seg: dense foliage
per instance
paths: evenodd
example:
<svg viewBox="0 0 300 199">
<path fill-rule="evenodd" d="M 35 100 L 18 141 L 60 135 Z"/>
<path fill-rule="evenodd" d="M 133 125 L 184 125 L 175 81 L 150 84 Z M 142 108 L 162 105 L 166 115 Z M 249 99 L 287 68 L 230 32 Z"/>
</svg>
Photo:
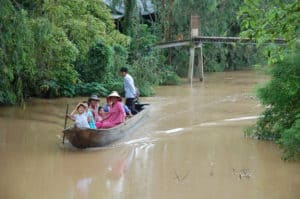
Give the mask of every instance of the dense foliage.
<svg viewBox="0 0 300 199">
<path fill-rule="evenodd" d="M 277 140 L 277 142 L 284 147 L 285 154 L 284 158 L 299 158 L 300 154 L 300 132 L 299 128 L 300 116 L 300 102 L 299 98 L 300 94 L 300 47 L 297 51 L 283 60 L 275 64 L 272 69 L 271 74 L 272 80 L 258 90 L 258 96 L 262 103 L 267 107 L 263 114 L 263 117 L 259 119 L 256 126 L 250 129 L 249 133 L 261 139 L 273 140 Z"/>
<path fill-rule="evenodd" d="M 101 0 L 78 0 L 70 1 L 66 0 L 48 1 L 40 1 L 32 0 L 20 1 L 2 0 L 0 10 L 0 60 L 1 64 L 0 75 L 0 104 L 21 104 L 26 97 L 34 96 L 45 97 L 72 96 L 84 93 L 78 88 L 83 88 L 90 83 L 103 83 L 103 79 L 108 79 L 104 73 L 110 70 L 109 66 L 113 64 L 113 46 L 117 45 L 125 47 L 129 44 L 129 38 L 116 30 L 109 11 Z M 106 85 L 98 85 L 96 90 L 100 91 L 103 86 L 106 90 Z"/>
<path fill-rule="evenodd" d="M 32 82 L 36 73 L 34 66 L 36 61 L 32 58 L 33 54 L 32 47 L 33 35 L 29 28 L 30 26 L 27 16 L 26 12 L 16 12 L 13 6 L 10 1 L 2 1 L 0 8 L 0 77 L 0 104 L 21 103 L 24 95 L 29 95 L 28 91 L 32 85 L 26 82 Z"/>
<path fill-rule="evenodd" d="M 284 50 L 289 50 L 295 48 L 297 36 L 297 29 L 299 25 L 299 8 L 300 4 L 299 1 L 293 0 L 282 1 L 280 0 L 245 0 L 245 4 L 241 7 L 239 13 L 239 17 L 243 19 L 241 25 L 243 29 L 241 36 L 250 38 L 254 39 L 257 43 L 258 47 L 264 48 L 264 53 L 266 57 L 268 57 L 269 64 L 275 63 L 279 60 L 283 59 L 285 54 Z M 272 44 L 265 45 L 265 42 L 272 42 L 276 38 L 284 38 L 287 42 L 285 46 L 278 45 Z"/>
<path fill-rule="evenodd" d="M 158 8 L 159 29 L 158 34 L 164 41 L 187 39 L 190 38 L 190 18 L 191 14 L 198 15 L 200 18 L 200 35 L 205 36 L 238 36 L 240 32 L 239 20 L 236 19 L 236 13 L 243 2 L 242 0 L 225 1 L 221 0 L 188 0 L 184 1 L 174 0 L 155 0 Z M 248 67 L 255 63 L 259 58 L 258 54 L 256 54 L 256 50 L 253 46 L 237 44 L 219 44 L 213 43 L 211 44 L 203 44 L 204 63 L 205 71 L 215 71 L 234 70 Z M 183 48 L 175 48 L 166 50 L 168 64 L 173 66 L 179 75 L 186 77 L 188 69 L 189 53 L 189 49 L 185 47 Z"/>
<path fill-rule="evenodd" d="M 98 41 L 92 46 L 91 46 L 89 51 L 87 55 L 87 59 L 86 63 L 82 68 L 80 73 L 83 80 L 87 82 L 98 82 L 103 83 L 105 78 L 106 78 L 107 74 L 111 72 L 110 70 L 112 65 L 113 54 L 113 50 L 107 45 L 103 42 L 102 41 Z"/>
<path fill-rule="evenodd" d="M 154 94 L 153 85 L 164 84 L 180 84 L 180 79 L 174 71 L 172 67 L 166 66 L 165 60 L 161 53 L 158 49 L 152 48 L 159 40 L 158 34 L 156 34 L 157 27 L 154 21 L 143 21 L 143 18 L 139 14 L 137 7 L 136 1 L 129 0 L 125 0 L 125 4 L 126 10 L 123 23 L 122 28 L 125 33 L 131 37 L 131 42 L 128 49 L 128 64 L 130 71 L 131 75 L 135 78 L 137 88 L 139 88 L 140 94 L 146 96 Z"/>
<path fill-rule="evenodd" d="M 160 70 L 162 60 L 158 52 L 154 50 L 149 53 L 149 49 L 157 40 L 148 27 L 140 24 L 139 17 L 135 4 L 129 5 L 132 9 L 127 12 L 127 21 L 124 25 L 124 29 L 128 36 L 123 35 L 116 29 L 109 10 L 101 0 L 76 0 L 72 1 L 66 0 L 49 1 L 31 0 L 2 0 L 0 10 L 0 62 L 1 66 L 0 73 L 0 104 L 21 104 L 25 98 L 33 96 L 44 97 L 52 97 L 96 94 L 105 95 L 112 90 L 122 91 L 122 85 L 123 81 L 119 74 L 119 68 L 127 65 L 135 78 L 137 84 L 145 95 L 153 94 L 152 86 L 161 82 L 169 76 L 178 77 L 172 72 L 168 68 Z"/>
<path fill-rule="evenodd" d="M 73 96 L 75 93 L 74 89 L 72 85 L 77 81 L 78 74 L 74 69 L 72 64 L 75 60 L 78 53 L 76 46 L 69 41 L 66 35 L 62 29 L 57 27 L 47 19 L 39 17 L 31 21 L 31 30 L 34 36 L 34 45 L 32 49 L 34 53 L 33 58 L 35 61 L 36 74 L 34 80 L 34 91 L 32 91 L 31 95 L 41 96 L 46 97 L 69 96 Z"/>
<path fill-rule="evenodd" d="M 143 96 L 154 94 L 153 85 L 162 84 L 179 84 L 180 80 L 177 74 L 182 75 L 186 74 L 188 63 L 188 49 L 159 50 L 152 48 L 158 41 L 174 39 L 179 34 L 183 34 L 186 39 L 189 35 L 189 17 L 191 13 L 199 14 L 201 18 L 202 35 L 208 35 L 233 36 L 239 33 L 238 21 L 232 16 L 242 2 L 238 0 L 228 2 L 220 1 L 209 1 L 205 0 L 197 1 L 154 0 L 158 11 L 154 17 L 146 19 L 140 16 L 137 6 L 136 1 L 125 0 L 125 14 L 121 29 L 123 35 L 116 29 L 109 10 L 101 0 L 58 0 L 54 1 L 46 0 L 3 0 L 0 9 L 0 38 L 1 44 L 0 49 L 1 67 L 0 104 L 21 104 L 26 97 L 36 96 L 41 97 L 50 97 L 86 95 L 92 92 L 103 95 L 112 90 L 122 91 L 122 79 L 119 75 L 119 67 L 128 66 Z M 235 69 L 249 64 L 253 58 L 249 54 L 253 52 L 253 48 L 236 45 L 221 45 L 206 45 L 204 49 L 205 67 L 206 71 L 220 71 L 228 69 Z M 122 0 L 113 0 L 116 4 Z"/>
<path fill-rule="evenodd" d="M 266 110 L 264 111 L 262 116 L 254 127 L 250 128 L 247 133 L 253 136 L 263 139 L 274 140 L 284 148 L 284 159 L 300 159 L 300 127 L 299 129 L 300 118 L 300 55 L 299 37 L 299 21 L 300 17 L 299 12 L 300 3 L 297 1 L 288 1 L 284 2 L 279 0 L 271 1 L 258 0 L 252 1 L 245 0 L 245 4 L 241 9 L 239 14 L 243 19 L 242 26 L 244 30 L 242 35 L 255 39 L 258 43 L 258 47 L 263 48 L 264 52 L 268 59 L 271 69 L 271 81 L 258 90 L 258 96 L 262 103 L 266 106 Z M 264 42 L 273 40 L 278 37 L 283 38 L 288 42 L 284 46 L 269 44 L 264 44 Z"/>
</svg>

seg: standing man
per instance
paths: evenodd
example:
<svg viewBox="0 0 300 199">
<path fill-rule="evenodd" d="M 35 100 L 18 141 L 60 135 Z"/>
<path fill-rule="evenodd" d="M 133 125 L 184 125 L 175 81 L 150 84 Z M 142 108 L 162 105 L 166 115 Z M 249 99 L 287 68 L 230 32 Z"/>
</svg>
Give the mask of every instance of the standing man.
<svg viewBox="0 0 300 199">
<path fill-rule="evenodd" d="M 120 70 L 120 75 L 124 77 L 124 81 L 125 99 L 126 99 L 125 103 L 131 111 L 132 114 L 136 114 L 137 112 L 135 108 L 135 107 L 136 89 L 134 83 L 134 81 L 131 75 L 128 74 L 128 68 L 126 67 L 122 67 Z"/>
</svg>

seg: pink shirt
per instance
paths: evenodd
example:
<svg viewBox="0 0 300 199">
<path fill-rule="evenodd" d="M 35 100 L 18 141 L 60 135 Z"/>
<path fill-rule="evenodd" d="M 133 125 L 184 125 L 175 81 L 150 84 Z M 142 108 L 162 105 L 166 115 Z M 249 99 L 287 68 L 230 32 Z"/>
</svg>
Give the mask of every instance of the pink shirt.
<svg viewBox="0 0 300 199">
<path fill-rule="evenodd" d="M 93 110 L 93 108 L 91 105 L 90 108 L 93 114 L 95 121 L 96 122 L 103 120 L 102 119 L 102 118 L 98 113 L 98 106 L 99 108 L 98 104 Z"/>
<path fill-rule="evenodd" d="M 109 112 L 107 114 L 106 118 L 104 120 L 111 123 L 115 125 L 119 124 L 125 121 L 126 114 L 125 113 L 122 103 L 118 101 L 119 102 L 117 102 L 111 107 Z"/>
</svg>

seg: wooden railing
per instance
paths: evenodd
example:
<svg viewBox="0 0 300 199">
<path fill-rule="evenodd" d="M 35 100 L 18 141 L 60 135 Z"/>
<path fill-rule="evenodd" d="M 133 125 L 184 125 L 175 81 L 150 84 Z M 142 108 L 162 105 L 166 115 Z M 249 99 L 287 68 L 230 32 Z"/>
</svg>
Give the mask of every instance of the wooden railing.
<svg viewBox="0 0 300 199">
<path fill-rule="evenodd" d="M 166 48 L 182 46 L 188 46 L 193 45 L 197 46 L 201 44 L 202 43 L 241 43 L 252 44 L 256 44 L 255 40 L 249 38 L 233 37 L 225 37 L 205 36 L 199 36 L 186 40 L 173 41 L 163 42 L 158 43 L 153 47 L 158 48 Z M 281 39 L 277 38 L 272 41 L 268 41 L 264 43 L 270 43 L 283 44 L 283 45 L 287 42 L 283 39 Z"/>
</svg>

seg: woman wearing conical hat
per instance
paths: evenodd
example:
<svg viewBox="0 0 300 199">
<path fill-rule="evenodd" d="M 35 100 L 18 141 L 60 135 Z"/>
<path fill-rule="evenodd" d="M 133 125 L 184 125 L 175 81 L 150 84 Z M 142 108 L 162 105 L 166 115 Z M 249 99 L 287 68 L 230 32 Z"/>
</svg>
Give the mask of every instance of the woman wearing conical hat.
<svg viewBox="0 0 300 199">
<path fill-rule="evenodd" d="M 96 127 L 99 128 L 110 128 L 119 124 L 125 121 L 125 116 L 126 116 L 121 100 L 122 102 L 122 99 L 119 94 L 115 91 L 114 91 L 109 95 L 108 96 L 108 100 L 111 105 L 110 111 L 106 114 L 106 116 L 102 121 L 96 122 Z"/>
</svg>

